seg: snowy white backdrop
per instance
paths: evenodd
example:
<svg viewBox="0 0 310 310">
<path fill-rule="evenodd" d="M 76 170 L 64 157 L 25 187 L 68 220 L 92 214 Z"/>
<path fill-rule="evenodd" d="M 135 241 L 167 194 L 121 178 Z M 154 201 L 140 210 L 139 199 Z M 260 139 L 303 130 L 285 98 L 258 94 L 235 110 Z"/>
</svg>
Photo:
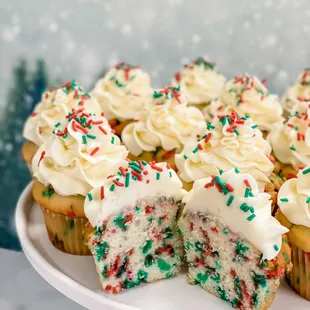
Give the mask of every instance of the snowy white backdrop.
<svg viewBox="0 0 310 310">
<path fill-rule="evenodd" d="M 268 84 L 272 91 L 280 93 L 295 79 L 298 72 L 308 65 L 310 52 L 309 46 L 310 32 L 310 2 L 306 0 L 264 0 L 260 1 L 202 0 L 187 1 L 183 0 L 55 0 L 51 1 L 15 0 L 0 0 L 0 103 L 4 104 L 9 83 L 11 69 L 18 57 L 25 56 L 30 62 L 37 57 L 43 57 L 47 63 L 50 78 L 64 80 L 74 78 L 89 88 L 102 69 L 120 60 L 142 65 L 151 75 L 154 87 L 167 83 L 173 74 L 184 63 L 197 56 L 204 55 L 215 61 L 221 71 L 229 77 L 244 72 L 253 73 L 262 78 L 268 77 Z"/>
</svg>

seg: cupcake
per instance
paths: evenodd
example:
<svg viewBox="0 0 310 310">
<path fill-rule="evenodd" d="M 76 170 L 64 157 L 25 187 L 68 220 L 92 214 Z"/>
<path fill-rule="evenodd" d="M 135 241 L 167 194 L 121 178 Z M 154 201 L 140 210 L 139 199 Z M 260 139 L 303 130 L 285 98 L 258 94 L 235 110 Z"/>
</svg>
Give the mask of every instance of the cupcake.
<svg viewBox="0 0 310 310">
<path fill-rule="evenodd" d="M 33 188 L 33 197 L 40 206 L 43 212 L 45 223 L 50 240 L 57 248 L 68 253 L 80 255 L 87 254 L 89 249 L 84 245 L 83 230 L 87 220 L 84 213 L 84 203 L 85 197 L 89 191 L 101 185 L 106 178 L 117 171 L 119 166 L 125 164 L 128 153 L 123 145 L 121 147 L 119 138 L 113 134 L 107 120 L 101 116 L 93 116 L 82 108 L 68 113 L 65 117 L 55 125 L 52 136 L 40 147 L 33 158 L 32 165 L 35 180 Z"/>
<path fill-rule="evenodd" d="M 310 280 L 309 276 L 310 272 L 310 214 L 309 210 L 310 196 L 310 168 L 309 166 L 299 172 L 296 178 L 286 181 L 279 191 L 278 200 L 279 209 L 277 213 L 277 217 L 280 222 L 290 230 L 287 235 L 292 252 L 292 259 L 293 267 L 291 273 L 287 274 L 287 280 L 292 289 L 305 299 L 310 300 Z"/>
<path fill-rule="evenodd" d="M 255 179 L 249 174 L 240 174 L 237 169 L 230 169 L 221 175 L 198 180 L 194 183 L 194 187 L 183 199 L 185 206 L 179 224 L 184 240 L 187 261 L 189 267 L 187 276 L 189 284 L 197 284 L 210 293 L 231 304 L 234 308 L 249 309 L 268 309 L 274 299 L 282 276 L 291 268 L 290 255 L 290 249 L 284 235 L 288 230 L 277 221 L 271 214 L 271 203 L 270 196 L 266 193 L 261 193 Z"/>
<path fill-rule="evenodd" d="M 303 73 L 301 73 L 296 82 L 296 84 L 292 85 L 284 94 L 281 99 L 281 103 L 286 113 L 289 115 L 291 114 L 293 108 L 298 102 L 303 101 L 309 102 L 310 100 L 310 69 L 305 69 Z"/>
<path fill-rule="evenodd" d="M 175 162 L 181 179 L 190 185 L 198 179 L 220 174 L 221 170 L 225 171 L 231 168 L 237 168 L 242 173 L 246 173 L 251 174 L 257 181 L 262 192 L 269 181 L 269 177 L 272 173 L 274 166 L 272 162 L 271 152 L 271 148 L 269 144 L 263 137 L 262 133 L 253 122 L 251 118 L 244 116 L 240 118 L 234 111 L 229 115 L 221 115 L 216 117 L 212 123 L 207 124 L 207 129 L 204 135 L 200 138 L 196 140 L 192 140 L 187 143 L 181 153 L 175 156 Z"/>
<path fill-rule="evenodd" d="M 220 96 L 218 99 L 213 101 L 209 106 L 204 109 L 205 116 L 207 121 L 211 122 L 213 118 L 218 115 L 230 113 L 233 110 L 241 116 L 247 116 L 251 117 L 261 131 L 268 132 L 272 129 L 275 123 L 282 122 L 283 120 L 282 116 L 283 110 L 277 96 L 270 94 L 263 81 L 260 81 L 256 76 L 244 75 L 242 76 L 236 77 L 226 83 Z"/>
<path fill-rule="evenodd" d="M 284 178 L 287 179 L 295 177 L 299 170 L 310 164 L 310 146 L 308 143 L 310 131 L 309 129 L 310 119 L 310 110 L 307 102 L 301 101 L 295 105 L 290 116 L 282 123 L 277 124 L 270 133 L 267 138 L 271 145 L 273 150 L 273 153 L 277 162 L 276 167 L 276 172 Z"/>
<path fill-rule="evenodd" d="M 22 148 L 22 156 L 30 168 L 31 166 L 32 158 L 40 146 L 52 136 L 55 124 L 64 118 L 73 108 L 76 109 L 84 108 L 86 113 L 87 112 L 95 113 L 100 116 L 101 110 L 97 101 L 91 98 L 89 94 L 84 92 L 81 87 L 76 84 L 74 80 L 64 83 L 60 88 L 48 89 L 42 94 L 41 101 L 36 106 L 30 117 L 26 121 L 23 132 L 23 136 L 26 140 Z"/>
<path fill-rule="evenodd" d="M 120 167 L 119 172 L 115 175 L 105 180 L 102 186 L 96 188 L 89 193 L 85 201 L 85 213 L 90 222 L 86 230 L 87 244 L 93 255 L 98 273 L 103 289 L 110 293 L 118 293 L 123 289 L 139 286 L 141 282 L 151 282 L 173 276 L 178 272 L 183 261 L 183 244 L 177 228 L 177 216 L 180 210 L 181 202 L 185 192 L 182 188 L 182 184 L 176 174 L 167 163 L 147 163 L 143 161 L 129 163 L 129 167 Z"/>
<path fill-rule="evenodd" d="M 122 134 L 122 140 L 129 151 L 129 158 L 133 160 L 143 159 L 147 161 L 168 162 L 174 169 L 174 154 L 180 152 L 184 144 L 192 138 L 204 131 L 205 123 L 202 113 L 197 109 L 193 107 L 188 107 L 185 99 L 180 91 L 180 87 L 169 87 L 153 91 L 153 99 L 142 112 L 138 113 L 136 117 L 135 122 L 126 126 Z"/>
<path fill-rule="evenodd" d="M 121 62 L 107 72 L 104 77 L 97 82 L 91 93 L 99 102 L 103 111 L 111 126 L 115 130 L 117 135 L 120 136 L 124 127 L 135 119 L 137 112 L 141 111 L 146 103 L 151 99 L 152 91 L 149 76 L 145 72 L 141 70 L 139 66 L 135 66 L 122 62 Z"/>
<path fill-rule="evenodd" d="M 225 82 L 225 77 L 217 72 L 216 68 L 214 63 L 209 62 L 203 58 L 200 57 L 191 63 L 186 65 L 182 68 L 180 72 L 176 73 L 171 83 L 174 87 L 181 86 L 181 90 L 185 97 L 189 105 L 193 105 L 198 108 L 202 109 L 208 105 L 211 101 L 219 97 Z"/>
</svg>

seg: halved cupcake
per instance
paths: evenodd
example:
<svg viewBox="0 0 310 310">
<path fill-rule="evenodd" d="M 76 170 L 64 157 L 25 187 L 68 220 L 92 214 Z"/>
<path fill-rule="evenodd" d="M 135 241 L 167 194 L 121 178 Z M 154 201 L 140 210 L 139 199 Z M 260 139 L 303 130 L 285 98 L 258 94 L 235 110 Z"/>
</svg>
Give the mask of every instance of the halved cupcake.
<svg viewBox="0 0 310 310">
<path fill-rule="evenodd" d="M 135 122 L 125 127 L 122 136 L 122 140 L 129 151 L 129 159 L 136 160 L 142 159 L 148 161 L 167 162 L 175 169 L 174 158 L 174 154 L 180 152 L 187 141 L 203 132 L 205 127 L 205 122 L 202 113 L 197 109 L 193 107 L 188 107 L 185 99 L 180 91 L 180 87 L 168 87 L 154 91 L 153 96 L 153 100 L 146 106 L 144 111 L 140 112 L 136 117 Z"/>
<path fill-rule="evenodd" d="M 246 116 L 251 117 L 261 131 L 265 134 L 273 128 L 274 124 L 283 121 L 282 115 L 283 111 L 282 107 L 277 96 L 269 93 L 264 81 L 260 81 L 257 77 L 245 74 L 246 75 L 238 76 L 226 83 L 219 98 L 211 103 L 204 111 L 206 119 L 210 123 L 215 116 L 229 113 L 233 110 L 241 116 Z"/>
<path fill-rule="evenodd" d="M 172 85 L 176 87 L 180 85 L 182 93 L 183 93 L 189 105 L 192 105 L 200 109 L 202 109 L 209 105 L 211 101 L 219 97 L 225 82 L 225 77 L 218 72 L 214 63 L 208 61 L 202 57 L 199 57 L 192 62 L 184 66 L 180 71 L 181 72 L 176 73 L 171 83 Z"/>
<path fill-rule="evenodd" d="M 131 65 L 125 62 L 121 62 L 107 72 L 104 77 L 97 82 L 91 93 L 99 102 L 103 111 L 111 126 L 120 137 L 124 127 L 135 119 L 137 112 L 143 110 L 145 104 L 151 99 L 152 91 L 148 74 L 141 70 L 140 66 Z"/>
<path fill-rule="evenodd" d="M 283 107 L 287 114 L 288 115 L 292 114 L 292 111 L 295 105 L 301 101 L 310 102 L 310 69 L 305 69 L 299 76 L 295 84 L 290 87 L 284 94 L 281 99 L 281 103 Z"/>
<path fill-rule="evenodd" d="M 189 267 L 188 274 L 188 280 L 190 284 L 197 284 L 210 293 L 230 303 L 234 308 L 249 309 L 268 309 L 274 299 L 282 276 L 291 268 L 290 255 L 290 249 L 283 234 L 289 231 L 271 216 L 271 202 L 269 194 L 260 192 L 256 181 L 251 174 L 240 174 L 237 169 L 230 169 L 220 175 L 198 180 L 194 183 L 194 187 L 183 199 L 185 206 L 179 222 L 185 245 L 187 262 Z"/>
<path fill-rule="evenodd" d="M 183 246 L 177 226 L 177 219 L 185 192 L 182 188 L 182 184 L 175 172 L 167 163 L 148 163 L 144 161 L 134 162 L 129 162 L 129 167 L 120 167 L 119 172 L 109 178 L 100 186 L 91 191 L 85 201 L 85 213 L 90 222 L 86 230 L 87 244 L 93 255 L 103 289 L 110 293 L 118 293 L 123 289 L 138 286 L 142 282 L 150 282 L 171 277 L 178 272 L 183 261 Z"/>
<path fill-rule="evenodd" d="M 52 136 L 55 124 L 62 120 L 72 109 L 77 109 L 84 108 L 85 112 L 95 113 L 96 115 L 100 115 L 101 109 L 98 102 L 87 93 L 83 91 L 81 87 L 73 80 L 63 84 L 58 88 L 47 89 L 42 95 L 41 101 L 36 105 L 34 110 L 30 116 L 26 121 L 23 132 L 23 136 L 26 140 L 22 148 L 22 155 L 27 164 L 31 167 L 31 163 L 34 155 L 40 146 Z"/>
<path fill-rule="evenodd" d="M 42 209 L 48 234 L 51 241 L 57 248 L 68 253 L 80 255 L 89 254 L 84 244 L 83 235 L 83 230 L 87 220 L 84 213 L 84 203 L 85 197 L 89 191 L 98 186 L 110 175 L 116 173 L 119 166 L 127 163 L 126 159 L 128 154 L 124 146 L 120 145 L 120 139 L 113 134 L 107 120 L 101 116 L 94 116 L 81 108 L 70 112 L 54 126 L 53 134 L 39 149 L 33 158 L 32 165 L 35 180 L 33 190 L 33 196 Z"/>
<path fill-rule="evenodd" d="M 275 172 L 285 179 L 295 178 L 298 172 L 298 171 L 306 166 L 310 165 L 310 146 L 309 141 L 310 126 L 309 128 L 310 120 L 310 111 L 309 104 L 302 100 L 295 105 L 290 116 L 282 123 L 275 125 L 273 129 L 267 138 L 270 143 L 271 144 L 276 161 L 276 170 Z"/>
</svg>

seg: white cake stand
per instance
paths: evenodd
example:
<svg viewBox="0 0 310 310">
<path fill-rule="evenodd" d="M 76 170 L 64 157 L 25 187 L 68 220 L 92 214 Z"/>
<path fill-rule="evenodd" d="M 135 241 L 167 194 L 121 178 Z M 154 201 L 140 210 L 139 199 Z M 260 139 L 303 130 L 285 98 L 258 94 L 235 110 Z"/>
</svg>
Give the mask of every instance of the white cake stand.
<svg viewBox="0 0 310 310">
<path fill-rule="evenodd" d="M 155 309 L 166 310 L 208 309 L 232 309 L 230 305 L 204 291 L 200 287 L 187 285 L 185 274 L 169 279 L 149 284 L 144 284 L 136 288 L 126 290 L 122 293 L 117 295 L 111 295 L 104 293 L 101 289 L 92 257 L 75 256 L 63 253 L 52 246 L 46 232 L 41 211 L 31 197 L 31 182 L 23 192 L 18 201 L 15 218 L 17 230 L 24 253 L 37 272 L 50 284 L 69 298 L 88 309 L 103 309 L 107 310 L 122 309 Z M 276 300 L 270 309 L 275 310 L 295 309 L 302 310 L 309 309 L 310 303 L 297 295 L 284 283 L 283 283 L 277 294 Z"/>
</svg>

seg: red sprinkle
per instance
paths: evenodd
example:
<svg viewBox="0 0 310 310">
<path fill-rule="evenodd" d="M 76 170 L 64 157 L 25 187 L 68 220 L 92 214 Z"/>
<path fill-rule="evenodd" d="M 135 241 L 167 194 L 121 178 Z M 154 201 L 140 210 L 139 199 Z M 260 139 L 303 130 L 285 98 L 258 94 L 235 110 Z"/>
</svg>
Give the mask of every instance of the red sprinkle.
<svg viewBox="0 0 310 310">
<path fill-rule="evenodd" d="M 38 164 L 39 167 L 41 161 L 44 157 L 46 153 L 46 151 L 42 151 Z"/>
<path fill-rule="evenodd" d="M 92 156 L 97 152 L 99 151 L 99 147 L 97 147 L 94 149 L 93 150 L 90 154 Z"/>
<path fill-rule="evenodd" d="M 204 187 L 207 188 L 209 188 L 213 186 L 213 183 L 211 182 L 207 183 L 206 183 Z"/>
<path fill-rule="evenodd" d="M 66 214 L 71 217 L 75 217 L 75 212 L 72 210 L 71 210 Z"/>
<path fill-rule="evenodd" d="M 107 179 L 109 179 L 115 176 L 112 174 L 108 176 Z"/>
<path fill-rule="evenodd" d="M 97 121 L 96 121 L 91 122 L 95 125 L 99 125 L 104 123 L 103 120 L 99 120 Z"/>
<path fill-rule="evenodd" d="M 197 145 L 200 150 L 204 149 L 203 148 L 201 144 L 199 144 Z"/>
<path fill-rule="evenodd" d="M 149 184 L 150 180 L 147 180 L 146 183 Z"/>
<path fill-rule="evenodd" d="M 124 168 L 122 167 L 119 168 L 119 169 L 123 176 L 126 176 L 126 173 Z"/>
<path fill-rule="evenodd" d="M 34 117 L 38 114 L 36 112 L 32 112 L 31 115 L 31 117 Z"/>
<path fill-rule="evenodd" d="M 164 170 L 162 168 L 155 165 L 156 164 L 151 164 L 151 166 L 150 164 L 151 168 L 157 171 L 161 172 Z"/>
<path fill-rule="evenodd" d="M 106 135 L 107 135 L 107 131 L 101 126 L 98 127 L 101 132 L 102 132 Z"/>
<path fill-rule="evenodd" d="M 144 167 L 141 160 L 138 160 L 138 164 L 139 164 L 141 170 L 144 170 Z"/>
<path fill-rule="evenodd" d="M 222 187 L 219 185 L 221 184 L 215 183 L 215 185 L 220 193 L 222 193 Z"/>
<path fill-rule="evenodd" d="M 100 194 L 101 200 L 103 200 L 105 196 L 104 193 L 104 186 L 101 186 L 100 190 Z"/>
<path fill-rule="evenodd" d="M 76 123 L 74 120 L 72 123 L 72 127 L 75 132 L 77 131 L 76 124 Z"/>
<path fill-rule="evenodd" d="M 179 83 L 181 80 L 181 75 L 179 72 L 175 74 L 175 80 Z"/>
<path fill-rule="evenodd" d="M 105 117 L 104 116 L 104 112 L 101 112 L 101 116 Z"/>
<path fill-rule="evenodd" d="M 250 188 L 251 191 L 252 189 L 252 188 L 248 180 L 246 179 L 245 178 L 244 182 L 246 186 Z"/>
<path fill-rule="evenodd" d="M 230 192 L 233 192 L 234 190 L 234 188 L 228 183 L 227 182 L 226 187 Z"/>
<path fill-rule="evenodd" d="M 144 175 L 148 175 L 148 171 L 146 170 L 144 170 L 143 173 Z"/>
<path fill-rule="evenodd" d="M 205 139 L 205 141 L 204 139 L 205 143 L 208 143 L 212 136 L 212 133 L 208 133 L 208 134 Z"/>
<path fill-rule="evenodd" d="M 142 175 L 136 171 L 134 170 L 131 171 L 133 175 L 135 175 L 138 179 L 140 182 L 142 179 Z"/>
<path fill-rule="evenodd" d="M 122 187 L 124 186 L 124 184 L 114 179 L 111 181 L 116 185 Z"/>
<path fill-rule="evenodd" d="M 80 130 L 85 134 L 89 133 L 87 132 L 89 131 L 77 123 L 76 126 L 76 128 Z"/>
<path fill-rule="evenodd" d="M 85 126 L 86 127 L 90 126 L 92 124 L 93 120 L 91 119 L 89 120 L 88 121 Z"/>
</svg>

